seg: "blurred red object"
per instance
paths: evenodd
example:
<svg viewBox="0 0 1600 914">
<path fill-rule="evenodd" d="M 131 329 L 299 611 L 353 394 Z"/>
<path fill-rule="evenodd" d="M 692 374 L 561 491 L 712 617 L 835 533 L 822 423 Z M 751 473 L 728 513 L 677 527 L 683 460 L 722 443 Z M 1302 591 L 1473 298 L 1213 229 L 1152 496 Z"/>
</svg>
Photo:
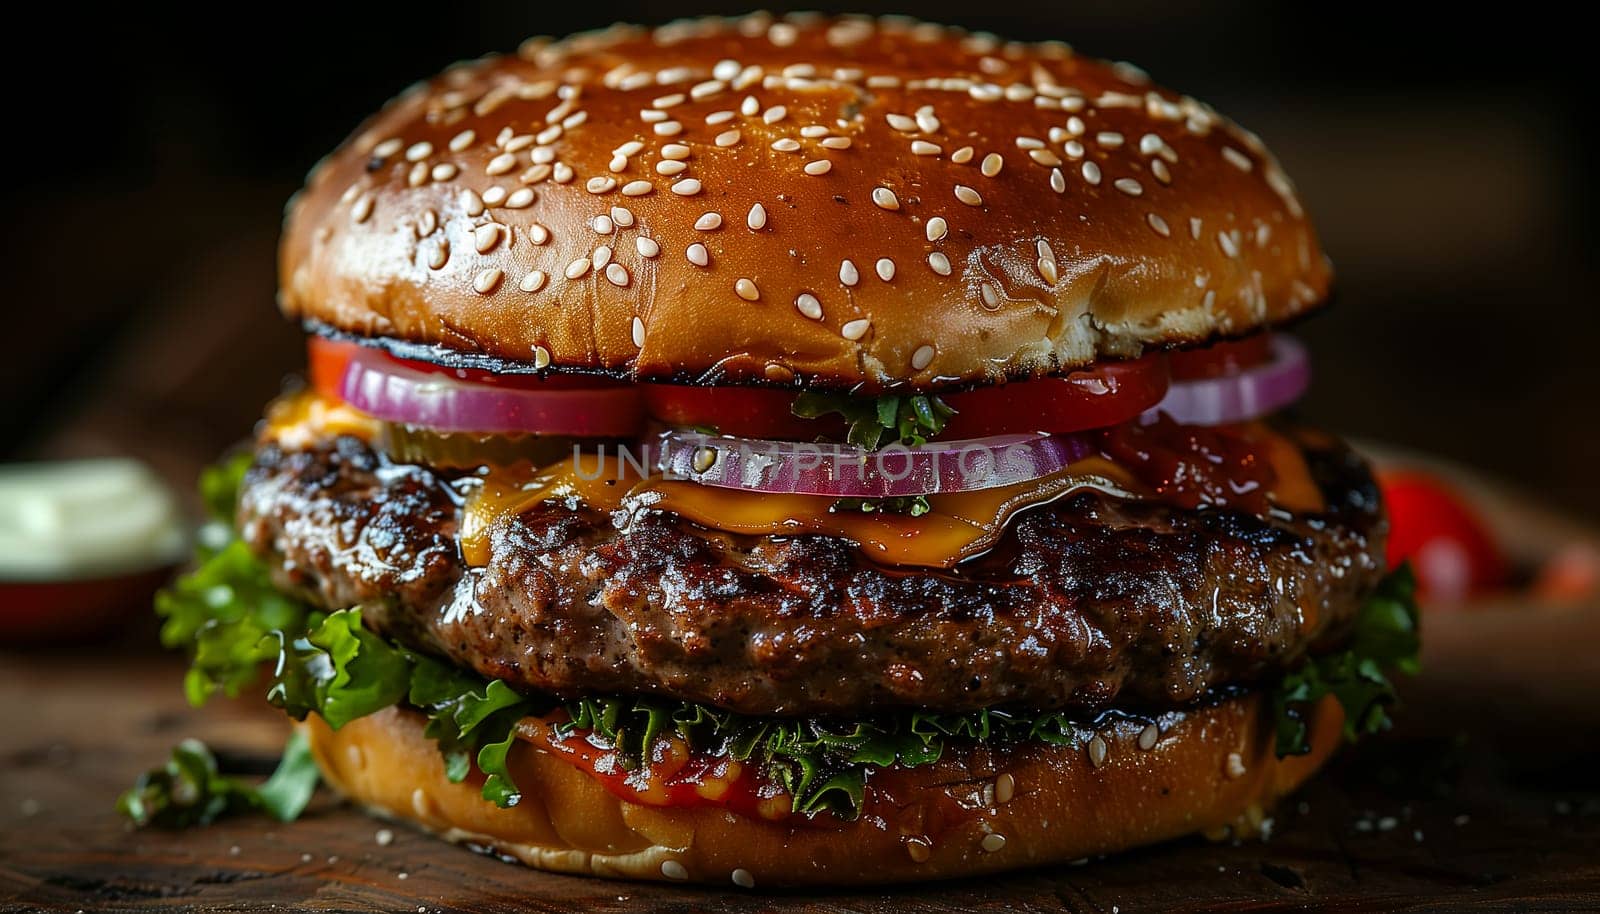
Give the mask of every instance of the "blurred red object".
<svg viewBox="0 0 1600 914">
<path fill-rule="evenodd" d="M 1392 470 L 1379 472 L 1379 480 L 1392 522 L 1386 559 L 1391 568 L 1409 561 L 1417 575 L 1419 596 L 1427 602 L 1457 603 L 1504 587 L 1509 579 L 1508 564 L 1485 522 L 1450 485 L 1430 474 L 1412 470 Z"/>
</svg>

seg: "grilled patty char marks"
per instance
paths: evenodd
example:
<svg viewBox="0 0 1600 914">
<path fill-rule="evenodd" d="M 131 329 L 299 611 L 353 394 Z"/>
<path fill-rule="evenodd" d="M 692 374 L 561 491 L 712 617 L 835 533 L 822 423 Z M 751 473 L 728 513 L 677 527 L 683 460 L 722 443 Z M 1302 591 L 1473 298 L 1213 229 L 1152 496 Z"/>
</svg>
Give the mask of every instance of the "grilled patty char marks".
<svg viewBox="0 0 1600 914">
<path fill-rule="evenodd" d="M 1331 509 L 1318 517 L 1265 519 L 1227 510 L 1193 511 L 1084 493 L 1020 514 L 995 550 L 954 572 L 879 567 L 847 541 L 826 537 L 750 537 L 718 533 L 657 511 L 622 520 L 581 505 L 550 501 L 497 525 L 487 566 L 467 568 L 456 545 L 461 483 L 423 467 L 392 464 L 352 437 L 294 453 L 265 445 L 245 480 L 239 520 L 248 544 L 271 563 L 279 583 L 330 609 L 360 605 L 371 628 L 520 688 L 560 694 L 655 693 L 756 714 L 851 714 L 875 708 L 916 706 L 950 711 L 1009 705 L 1031 709 L 1166 706 L 1191 700 L 1212 688 L 1272 678 L 1339 636 L 1382 573 L 1383 526 L 1374 482 L 1365 466 L 1341 445 L 1309 436 L 1308 460 Z"/>
</svg>

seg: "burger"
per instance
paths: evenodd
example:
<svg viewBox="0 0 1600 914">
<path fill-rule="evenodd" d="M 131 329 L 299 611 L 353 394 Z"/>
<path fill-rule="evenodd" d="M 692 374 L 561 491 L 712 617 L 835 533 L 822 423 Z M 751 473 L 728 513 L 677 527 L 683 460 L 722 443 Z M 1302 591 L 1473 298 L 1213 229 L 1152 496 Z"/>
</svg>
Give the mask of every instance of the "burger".
<svg viewBox="0 0 1600 914">
<path fill-rule="evenodd" d="M 141 821 L 196 821 L 245 806 L 292 818 L 316 776 L 372 812 L 548 871 L 745 886 L 838 885 L 952 877 L 1069 861 L 1188 835 L 1244 836 L 1270 827 L 1271 810 L 1348 739 L 1386 726 L 1391 671 L 1414 666 L 1417 627 L 1407 577 L 1384 569 L 1386 521 L 1370 469 L 1341 442 L 1286 415 L 1310 381 L 1305 348 L 1281 330 L 1328 299 L 1331 270 L 1290 181 L 1259 140 L 1197 100 L 1160 88 L 1133 66 L 903 19 L 748 16 L 606 29 L 456 66 L 396 98 L 315 169 L 288 209 L 281 249 L 281 310 L 307 332 L 308 382 L 271 404 L 249 450 L 206 477 L 208 497 L 223 518 L 195 571 L 160 598 L 166 643 L 191 650 L 190 698 L 259 688 L 299 724 L 279 773 L 258 788 L 229 778 L 193 743 L 127 795 L 123 807 Z"/>
</svg>

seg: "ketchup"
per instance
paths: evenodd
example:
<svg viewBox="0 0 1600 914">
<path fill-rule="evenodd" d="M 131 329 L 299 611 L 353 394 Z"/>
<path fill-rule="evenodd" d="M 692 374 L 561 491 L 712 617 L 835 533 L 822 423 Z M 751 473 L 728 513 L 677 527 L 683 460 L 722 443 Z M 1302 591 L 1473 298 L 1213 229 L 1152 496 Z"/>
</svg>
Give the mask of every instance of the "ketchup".
<svg viewBox="0 0 1600 914">
<path fill-rule="evenodd" d="M 1273 439 L 1262 435 L 1259 425 L 1232 425 L 1209 427 L 1182 425 L 1163 414 L 1149 424 L 1129 423 L 1096 432 L 1102 454 L 1131 472 L 1163 501 L 1189 510 L 1205 506 L 1227 506 L 1263 516 L 1274 506 L 1269 496 L 1279 481 L 1272 454 Z"/>
</svg>

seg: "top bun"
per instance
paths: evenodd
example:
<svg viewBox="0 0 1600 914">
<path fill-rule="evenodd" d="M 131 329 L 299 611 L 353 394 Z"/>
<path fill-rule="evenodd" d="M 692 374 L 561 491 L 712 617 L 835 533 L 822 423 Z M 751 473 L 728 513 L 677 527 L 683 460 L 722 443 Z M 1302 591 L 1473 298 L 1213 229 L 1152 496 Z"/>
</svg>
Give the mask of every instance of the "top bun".
<svg viewBox="0 0 1600 914">
<path fill-rule="evenodd" d="M 1257 138 L 1193 99 L 1156 87 L 1137 68 L 1080 57 L 1063 43 L 1023 44 L 902 19 L 755 16 L 678 22 L 655 29 L 620 26 L 457 66 L 401 95 L 317 168 L 290 208 L 280 258 L 284 312 L 356 336 L 435 347 L 432 354 L 517 371 L 562 370 L 695 383 L 765 383 L 853 389 L 930 388 L 1047 375 L 1163 347 L 1243 334 L 1302 314 L 1326 299 L 1331 273 L 1290 182 Z"/>
</svg>

